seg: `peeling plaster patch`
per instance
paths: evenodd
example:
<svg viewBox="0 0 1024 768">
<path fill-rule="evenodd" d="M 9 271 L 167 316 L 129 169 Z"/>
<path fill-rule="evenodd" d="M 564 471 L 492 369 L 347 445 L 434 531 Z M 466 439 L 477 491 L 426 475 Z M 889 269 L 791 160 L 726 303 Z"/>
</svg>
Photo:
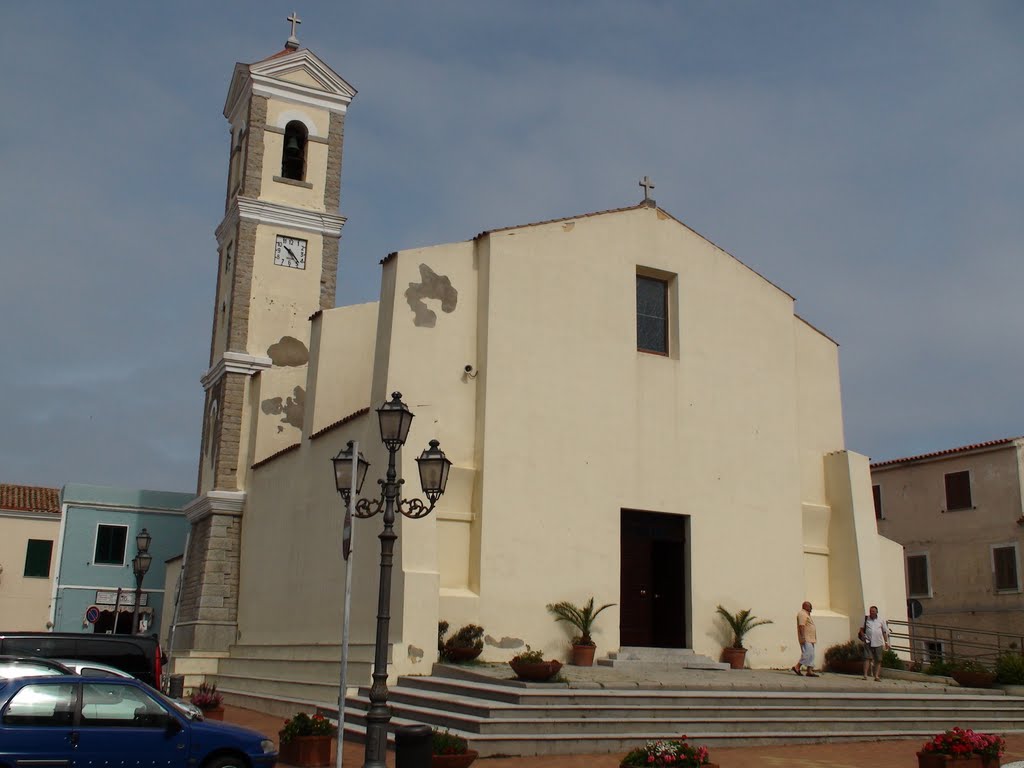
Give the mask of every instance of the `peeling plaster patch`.
<svg viewBox="0 0 1024 768">
<path fill-rule="evenodd" d="M 575 226 L 575 222 L 568 222 L 563 224 L 562 228 L 564 232 L 569 232 L 573 230 Z"/>
<path fill-rule="evenodd" d="M 410 283 L 405 293 L 406 298 L 414 314 L 414 325 L 418 327 L 435 327 L 437 314 L 427 306 L 423 299 L 435 299 L 441 301 L 441 309 L 446 313 L 451 313 L 456 309 L 458 293 L 447 276 L 438 276 L 428 265 L 420 263 L 420 268 L 421 283 Z"/>
<path fill-rule="evenodd" d="M 296 367 L 304 365 L 308 362 L 309 356 L 307 347 L 299 340 L 290 336 L 283 336 L 278 342 L 270 346 L 267 350 L 267 355 L 271 360 L 274 366 L 285 367 Z"/>
<path fill-rule="evenodd" d="M 304 407 L 304 399 L 305 393 L 302 387 L 296 386 L 293 391 L 293 396 L 284 400 L 280 397 L 269 398 L 261 401 L 261 409 L 265 415 L 282 415 L 281 423 L 300 429 L 303 425 Z M 278 426 L 278 433 L 285 431 L 283 426 Z"/>
<path fill-rule="evenodd" d="M 511 638 L 506 636 L 501 638 L 501 640 L 497 640 L 490 635 L 486 635 L 484 640 L 487 645 L 498 648 L 509 649 L 517 649 L 525 646 L 525 642 L 521 639 L 515 638 Z"/>
<path fill-rule="evenodd" d="M 415 663 L 421 661 L 424 655 L 424 651 L 416 646 L 409 645 L 408 650 L 408 655 L 411 660 Z"/>
</svg>

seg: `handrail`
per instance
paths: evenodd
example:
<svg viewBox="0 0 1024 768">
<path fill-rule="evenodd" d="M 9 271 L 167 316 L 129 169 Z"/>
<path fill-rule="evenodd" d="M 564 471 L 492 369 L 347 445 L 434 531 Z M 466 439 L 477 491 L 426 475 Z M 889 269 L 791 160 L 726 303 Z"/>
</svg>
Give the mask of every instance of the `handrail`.
<svg viewBox="0 0 1024 768">
<path fill-rule="evenodd" d="M 974 659 L 991 663 L 1005 653 L 1024 653 L 1024 635 L 1020 634 L 922 623 L 917 621 L 889 620 L 890 644 L 894 650 L 907 652 L 913 661 L 923 665 L 939 658 L 950 661 L 960 658 Z M 941 643 L 941 651 L 936 654 L 928 653 L 927 642 Z M 903 644 L 894 643 L 896 638 L 907 641 Z"/>
</svg>

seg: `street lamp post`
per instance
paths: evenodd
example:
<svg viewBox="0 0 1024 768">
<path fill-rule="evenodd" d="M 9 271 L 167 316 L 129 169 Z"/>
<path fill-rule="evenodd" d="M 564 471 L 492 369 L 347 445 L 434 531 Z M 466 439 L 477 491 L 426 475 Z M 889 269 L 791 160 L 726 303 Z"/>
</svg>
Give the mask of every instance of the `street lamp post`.
<svg viewBox="0 0 1024 768">
<path fill-rule="evenodd" d="M 370 707 L 367 716 L 364 768 L 385 768 L 387 728 L 391 718 L 391 710 L 387 703 L 387 656 L 394 543 L 397 538 L 394 528 L 396 510 L 407 517 L 417 519 L 429 515 L 445 489 L 451 463 L 434 439 L 417 459 L 422 489 L 429 502 L 429 506 L 421 500 L 400 498 L 400 490 L 404 480 L 397 477 L 396 454 L 404 445 L 414 415 L 401 400 L 401 393 L 393 392 L 391 400 L 377 409 L 381 438 L 389 454 L 386 478 L 378 481 L 382 491 L 378 499 L 361 498 L 355 506 L 355 517 L 370 518 L 383 510 L 383 529 L 378 537 L 381 543 L 380 570 L 373 681 L 369 695 Z M 353 471 L 357 472 L 355 487 L 358 496 L 369 465 L 360 455 L 354 462 L 350 443 L 333 459 L 337 489 L 348 505 L 353 484 Z"/>
<path fill-rule="evenodd" d="M 136 537 L 137 553 L 132 562 L 134 575 L 136 580 L 135 598 L 132 623 L 132 634 L 137 634 L 139 630 L 139 613 L 142 590 L 142 582 L 151 565 L 152 557 L 149 552 L 152 537 L 144 527 Z"/>
</svg>

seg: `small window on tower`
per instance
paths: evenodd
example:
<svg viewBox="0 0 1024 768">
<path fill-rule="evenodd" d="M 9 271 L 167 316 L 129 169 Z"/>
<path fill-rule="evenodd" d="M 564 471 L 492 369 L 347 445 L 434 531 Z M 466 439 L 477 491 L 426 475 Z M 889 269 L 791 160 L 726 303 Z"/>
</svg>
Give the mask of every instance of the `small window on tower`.
<svg viewBox="0 0 1024 768">
<path fill-rule="evenodd" d="M 307 141 L 308 132 L 304 124 L 299 121 L 291 121 L 286 125 L 283 149 L 281 176 L 286 179 L 300 181 L 304 180 Z"/>
</svg>

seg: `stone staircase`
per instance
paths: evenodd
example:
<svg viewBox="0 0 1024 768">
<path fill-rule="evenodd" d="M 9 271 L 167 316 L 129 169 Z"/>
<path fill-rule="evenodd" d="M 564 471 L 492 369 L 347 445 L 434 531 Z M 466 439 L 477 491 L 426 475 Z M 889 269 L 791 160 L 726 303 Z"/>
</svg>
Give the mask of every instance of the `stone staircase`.
<svg viewBox="0 0 1024 768">
<path fill-rule="evenodd" d="M 737 683 L 720 690 L 555 687 L 480 677 L 459 670 L 451 678 L 443 665 L 438 665 L 433 676 L 399 678 L 388 698 L 393 711 L 392 727 L 423 723 L 463 735 L 482 756 L 625 752 L 648 739 L 685 735 L 710 747 L 907 738 L 923 739 L 955 725 L 997 733 L 1024 732 L 1024 697 L 1007 696 L 1001 691 L 921 689 L 909 684 L 893 692 L 797 689 L 791 690 L 736 690 Z M 365 716 L 369 706 L 366 689 L 346 700 L 346 738 L 361 739 L 365 733 Z M 319 711 L 336 719 L 337 707 L 326 706 Z"/>
<path fill-rule="evenodd" d="M 661 664 L 670 664 L 682 669 L 691 669 L 726 670 L 730 669 L 730 664 L 717 662 L 706 656 L 695 654 L 692 649 L 638 647 L 622 647 L 616 652 L 610 652 L 607 658 L 598 659 L 596 663 L 601 666 L 605 666 L 623 669 L 628 669 L 638 665 Z"/>
<path fill-rule="evenodd" d="M 231 647 L 229 656 L 219 660 L 217 674 L 207 676 L 207 680 L 216 684 L 226 703 L 284 717 L 291 716 L 301 709 L 312 711 L 319 707 L 333 706 L 336 713 L 340 678 L 341 645 L 236 645 Z M 373 645 L 351 645 L 349 651 L 350 689 L 369 681 L 371 674 L 374 650 Z"/>
</svg>

